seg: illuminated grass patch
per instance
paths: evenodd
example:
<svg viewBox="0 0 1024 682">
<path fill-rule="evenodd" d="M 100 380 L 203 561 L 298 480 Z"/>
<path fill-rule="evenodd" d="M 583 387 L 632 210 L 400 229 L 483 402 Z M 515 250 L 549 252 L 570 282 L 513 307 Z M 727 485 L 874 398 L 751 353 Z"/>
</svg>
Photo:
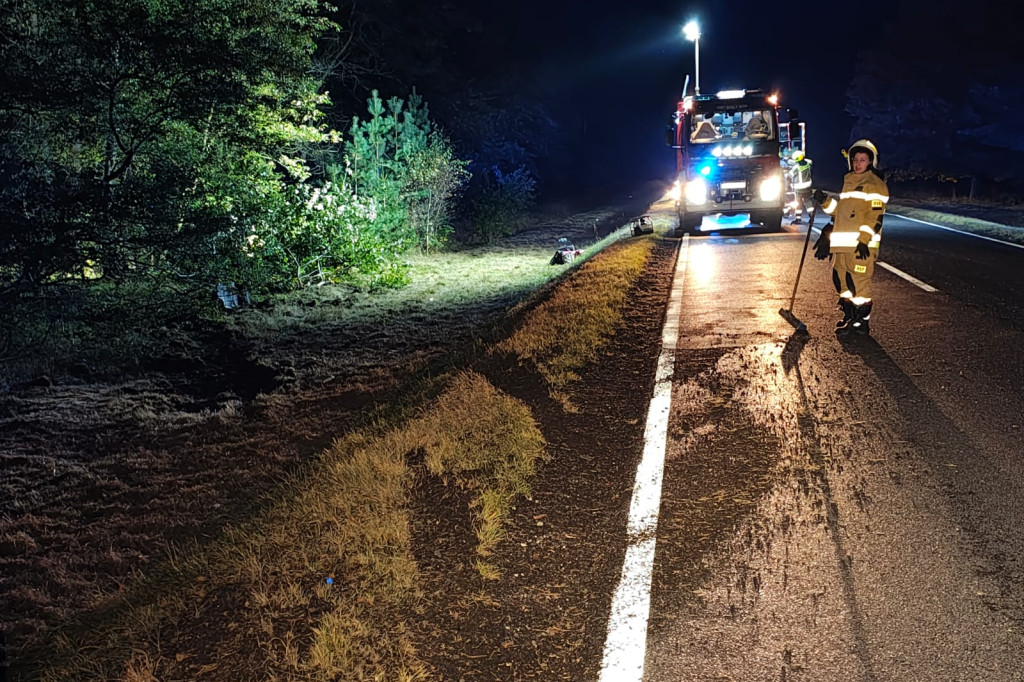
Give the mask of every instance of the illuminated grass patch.
<svg viewBox="0 0 1024 682">
<path fill-rule="evenodd" d="M 450 390 L 440 397 L 418 424 L 425 453 L 425 463 L 432 474 L 451 478 L 464 489 L 480 491 L 473 502 L 477 540 L 477 553 L 482 557 L 489 556 L 504 537 L 504 525 L 516 497 L 528 497 L 536 461 L 544 455 L 545 441 L 534 423 L 528 407 L 501 393 L 476 373 L 464 373 L 457 377 Z M 484 577 L 497 577 L 496 571 L 482 560 L 477 566 Z"/>
<path fill-rule="evenodd" d="M 527 313 L 524 322 L 512 336 L 498 345 L 496 350 L 515 354 L 523 362 L 530 362 L 550 385 L 556 398 L 573 382 L 579 378 L 579 371 L 597 359 L 601 350 L 610 341 L 621 321 L 628 291 L 643 272 L 655 243 L 651 237 L 621 244 L 602 253 L 600 257 L 589 260 L 575 272 L 542 303 Z"/>
</svg>

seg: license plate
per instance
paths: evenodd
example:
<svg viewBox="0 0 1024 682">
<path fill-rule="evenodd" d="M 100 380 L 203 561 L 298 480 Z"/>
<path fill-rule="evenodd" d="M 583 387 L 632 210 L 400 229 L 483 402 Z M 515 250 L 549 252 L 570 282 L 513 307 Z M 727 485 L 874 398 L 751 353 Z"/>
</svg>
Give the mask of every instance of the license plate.
<svg viewBox="0 0 1024 682">
<path fill-rule="evenodd" d="M 724 182 L 721 185 L 722 190 L 743 189 L 747 186 L 745 182 Z"/>
</svg>

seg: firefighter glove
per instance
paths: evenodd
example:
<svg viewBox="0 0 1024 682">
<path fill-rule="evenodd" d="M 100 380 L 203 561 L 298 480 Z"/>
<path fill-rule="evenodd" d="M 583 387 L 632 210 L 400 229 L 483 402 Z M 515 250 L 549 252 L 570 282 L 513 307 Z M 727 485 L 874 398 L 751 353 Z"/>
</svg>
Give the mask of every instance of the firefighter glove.
<svg viewBox="0 0 1024 682">
<path fill-rule="evenodd" d="M 814 254 L 816 259 L 820 260 L 824 260 L 830 256 L 830 236 L 834 225 L 830 223 L 823 228 L 819 237 L 814 245 Z"/>
<path fill-rule="evenodd" d="M 862 242 L 858 242 L 856 248 L 856 258 L 863 260 L 867 259 L 869 255 L 869 250 L 868 245 Z"/>
<path fill-rule="evenodd" d="M 816 189 L 813 193 L 813 198 L 816 203 L 820 204 L 824 204 L 828 199 L 828 195 L 824 191 L 820 189 Z"/>
</svg>

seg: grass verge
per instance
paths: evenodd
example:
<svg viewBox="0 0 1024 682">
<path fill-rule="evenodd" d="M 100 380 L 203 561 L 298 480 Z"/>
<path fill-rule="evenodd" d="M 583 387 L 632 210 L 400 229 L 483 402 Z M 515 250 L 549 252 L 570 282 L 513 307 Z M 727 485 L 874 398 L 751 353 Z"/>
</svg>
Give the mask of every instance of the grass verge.
<svg viewBox="0 0 1024 682">
<path fill-rule="evenodd" d="M 216 546 L 184 552 L 93 614 L 89 621 L 58 636 L 53 647 L 39 656 L 44 663 L 25 680 L 159 680 L 163 679 L 413 681 L 427 678 L 401 616 L 417 598 L 417 565 L 410 548 L 409 492 L 423 471 L 474 492 L 473 512 L 479 558 L 486 557 L 503 535 L 502 527 L 516 496 L 527 495 L 536 460 L 544 456 L 544 441 L 526 406 L 494 389 L 480 374 L 464 372 L 455 375 L 420 414 L 397 425 L 383 420 L 372 428 L 340 438 L 308 472 L 277 491 L 278 500 L 263 516 L 244 527 L 232 528 Z M 495 570 L 483 561 L 480 573 L 493 578 Z"/>
<path fill-rule="evenodd" d="M 548 383 L 553 397 L 571 410 L 572 406 L 566 391 L 568 386 L 579 379 L 579 371 L 589 363 L 595 361 L 620 324 L 628 291 L 643 272 L 655 242 L 652 236 L 621 243 L 603 253 L 601 258 L 587 262 L 547 299 L 527 313 L 523 322 L 513 335 L 496 346 L 495 351 L 515 354 L 520 361 L 532 364 Z"/>
<path fill-rule="evenodd" d="M 425 381 L 404 402 L 380 412 L 373 426 L 342 437 L 303 473 L 271 492 L 256 519 L 232 528 L 210 545 L 177 550 L 170 561 L 131 581 L 120 594 L 99 596 L 94 611 L 52 637 L 14 679 L 151 681 L 167 679 L 413 681 L 429 678 L 403 618 L 418 599 L 418 570 L 409 539 L 413 522 L 409 506 L 410 494 L 425 475 L 472 492 L 471 512 L 476 539 L 474 564 L 483 578 L 501 577 L 489 559 L 502 540 L 510 509 L 517 497 L 528 496 L 537 461 L 545 456 L 545 444 L 527 406 L 498 391 L 477 373 L 462 372 Z M 512 350 L 534 363 L 553 388 L 567 387 L 615 333 L 629 289 L 642 272 L 655 242 L 645 238 L 627 241 L 569 270 L 563 284 L 535 309 L 526 310 Z M 545 267 L 542 280 L 566 272 Z"/>
<path fill-rule="evenodd" d="M 888 210 L 895 215 L 901 215 L 946 226 L 964 231 L 1005 241 L 1012 243 L 1024 245 L 1024 228 L 1005 225 L 987 220 L 901 204 L 897 202 L 892 202 Z"/>
</svg>

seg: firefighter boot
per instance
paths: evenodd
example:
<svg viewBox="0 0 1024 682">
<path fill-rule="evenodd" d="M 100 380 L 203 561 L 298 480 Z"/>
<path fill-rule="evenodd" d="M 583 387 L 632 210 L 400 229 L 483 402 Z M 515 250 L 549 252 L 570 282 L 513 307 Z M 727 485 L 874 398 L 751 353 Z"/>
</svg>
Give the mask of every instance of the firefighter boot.
<svg viewBox="0 0 1024 682">
<path fill-rule="evenodd" d="M 864 335 L 870 335 L 869 321 L 871 315 L 872 303 L 869 302 L 856 307 L 855 315 L 851 321 L 849 327 L 852 332 Z"/>
<path fill-rule="evenodd" d="M 854 317 L 857 306 L 856 306 L 848 299 L 844 298 L 840 298 L 838 302 L 838 307 L 843 310 L 844 315 L 842 320 L 838 321 L 835 327 L 836 331 L 847 331 Z"/>
</svg>

